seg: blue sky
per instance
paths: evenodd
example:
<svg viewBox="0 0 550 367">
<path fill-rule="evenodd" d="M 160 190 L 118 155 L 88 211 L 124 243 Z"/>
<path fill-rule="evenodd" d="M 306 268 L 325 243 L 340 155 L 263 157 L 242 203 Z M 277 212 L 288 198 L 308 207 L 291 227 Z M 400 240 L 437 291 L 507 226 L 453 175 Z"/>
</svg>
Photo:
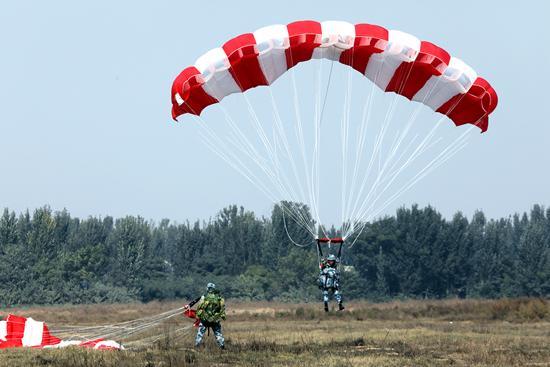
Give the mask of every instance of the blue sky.
<svg viewBox="0 0 550 367">
<path fill-rule="evenodd" d="M 499 95 L 499 106 L 492 116 L 490 130 L 454 159 L 401 198 L 385 212 L 392 213 L 397 205 L 433 204 L 447 216 L 460 209 L 468 215 L 481 208 L 492 218 L 526 210 L 534 203 L 550 204 L 550 123 L 548 115 L 548 96 L 550 53 L 550 34 L 547 18 L 550 8 L 546 1 L 502 2 L 461 1 L 447 4 L 440 1 L 351 1 L 203 2 L 165 1 L 14 1 L 2 3 L 0 13 L 1 54 L 0 65 L 0 206 L 19 211 L 49 204 L 54 210 L 66 208 L 75 216 L 134 214 L 157 220 L 166 217 L 179 221 L 213 216 L 223 206 L 236 203 L 261 214 L 268 214 L 273 203 L 203 146 L 193 130 L 172 122 L 170 115 L 170 87 L 174 77 L 203 53 L 237 34 L 249 32 L 266 25 L 289 22 L 300 19 L 337 20 L 378 24 L 390 29 L 399 29 L 440 45 L 467 62 L 492 83 Z"/>
</svg>

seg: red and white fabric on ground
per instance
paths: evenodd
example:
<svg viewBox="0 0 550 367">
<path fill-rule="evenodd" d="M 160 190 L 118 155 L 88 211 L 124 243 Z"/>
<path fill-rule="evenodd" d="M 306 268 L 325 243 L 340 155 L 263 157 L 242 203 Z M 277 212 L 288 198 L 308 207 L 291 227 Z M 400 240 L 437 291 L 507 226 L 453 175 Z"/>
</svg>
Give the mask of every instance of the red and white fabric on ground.
<svg viewBox="0 0 550 367">
<path fill-rule="evenodd" d="M 86 341 L 64 341 L 50 334 L 48 327 L 44 322 L 36 321 L 31 318 L 27 318 L 10 314 L 5 320 L 0 321 L 0 349 L 19 347 L 50 348 L 58 348 L 70 346 L 77 346 L 98 349 L 124 349 L 122 345 L 114 341 L 110 340 L 97 339 Z"/>
<path fill-rule="evenodd" d="M 440 47 L 404 32 L 386 29 L 380 26 L 369 24 L 355 24 L 339 21 L 329 21 L 321 22 L 305 20 L 283 25 L 275 25 L 262 28 L 254 32 L 240 35 L 199 57 L 193 66 L 186 67 L 175 79 L 172 88 L 172 115 L 174 119 L 185 113 L 200 115 L 203 109 L 234 93 L 241 93 L 253 87 L 270 85 L 285 72 L 299 63 L 314 59 L 330 59 L 351 67 L 368 78 L 384 91 L 397 93 L 411 100 L 425 104 L 435 111 L 447 115 L 456 125 L 473 124 L 485 132 L 488 127 L 488 117 L 496 107 L 498 100 L 496 92 L 486 80 L 478 76 L 475 70 Z"/>
</svg>

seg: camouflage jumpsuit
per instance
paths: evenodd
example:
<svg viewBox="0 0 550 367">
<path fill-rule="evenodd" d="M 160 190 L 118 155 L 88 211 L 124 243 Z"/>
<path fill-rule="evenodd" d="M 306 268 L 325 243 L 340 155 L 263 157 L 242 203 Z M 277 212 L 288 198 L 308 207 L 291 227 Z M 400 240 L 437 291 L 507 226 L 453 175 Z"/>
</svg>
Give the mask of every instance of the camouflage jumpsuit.
<svg viewBox="0 0 550 367">
<path fill-rule="evenodd" d="M 335 300 L 340 304 L 342 303 L 342 296 L 339 290 L 339 273 L 335 266 L 333 267 L 329 265 L 326 261 L 322 261 L 320 268 L 321 267 L 319 278 L 319 286 L 322 290 L 323 300 L 325 304 L 328 303 L 330 293 L 332 292 Z"/>
</svg>

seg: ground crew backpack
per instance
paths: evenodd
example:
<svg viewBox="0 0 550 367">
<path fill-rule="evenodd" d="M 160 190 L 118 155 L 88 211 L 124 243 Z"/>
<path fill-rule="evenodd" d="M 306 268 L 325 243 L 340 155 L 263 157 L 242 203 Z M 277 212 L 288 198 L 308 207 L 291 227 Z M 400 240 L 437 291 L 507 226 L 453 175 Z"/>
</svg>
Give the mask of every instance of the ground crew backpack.
<svg viewBox="0 0 550 367">
<path fill-rule="evenodd" d="M 215 323 L 220 321 L 225 318 L 225 311 L 224 300 L 218 293 L 210 292 L 205 295 L 204 298 L 197 308 L 197 317 L 202 321 L 209 323 Z"/>
</svg>

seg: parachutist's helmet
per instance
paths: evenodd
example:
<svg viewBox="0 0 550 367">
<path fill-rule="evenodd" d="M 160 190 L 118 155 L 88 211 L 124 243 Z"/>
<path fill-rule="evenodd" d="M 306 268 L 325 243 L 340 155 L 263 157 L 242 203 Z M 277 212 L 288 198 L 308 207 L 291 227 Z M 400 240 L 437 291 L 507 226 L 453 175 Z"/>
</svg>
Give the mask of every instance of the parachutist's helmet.
<svg viewBox="0 0 550 367">
<path fill-rule="evenodd" d="M 216 289 L 216 287 L 214 283 L 208 283 L 207 286 L 207 291 L 210 292 Z"/>
<path fill-rule="evenodd" d="M 327 258 L 327 263 L 329 266 L 334 267 L 336 263 L 337 259 L 335 255 L 334 254 L 330 254 Z"/>
</svg>

